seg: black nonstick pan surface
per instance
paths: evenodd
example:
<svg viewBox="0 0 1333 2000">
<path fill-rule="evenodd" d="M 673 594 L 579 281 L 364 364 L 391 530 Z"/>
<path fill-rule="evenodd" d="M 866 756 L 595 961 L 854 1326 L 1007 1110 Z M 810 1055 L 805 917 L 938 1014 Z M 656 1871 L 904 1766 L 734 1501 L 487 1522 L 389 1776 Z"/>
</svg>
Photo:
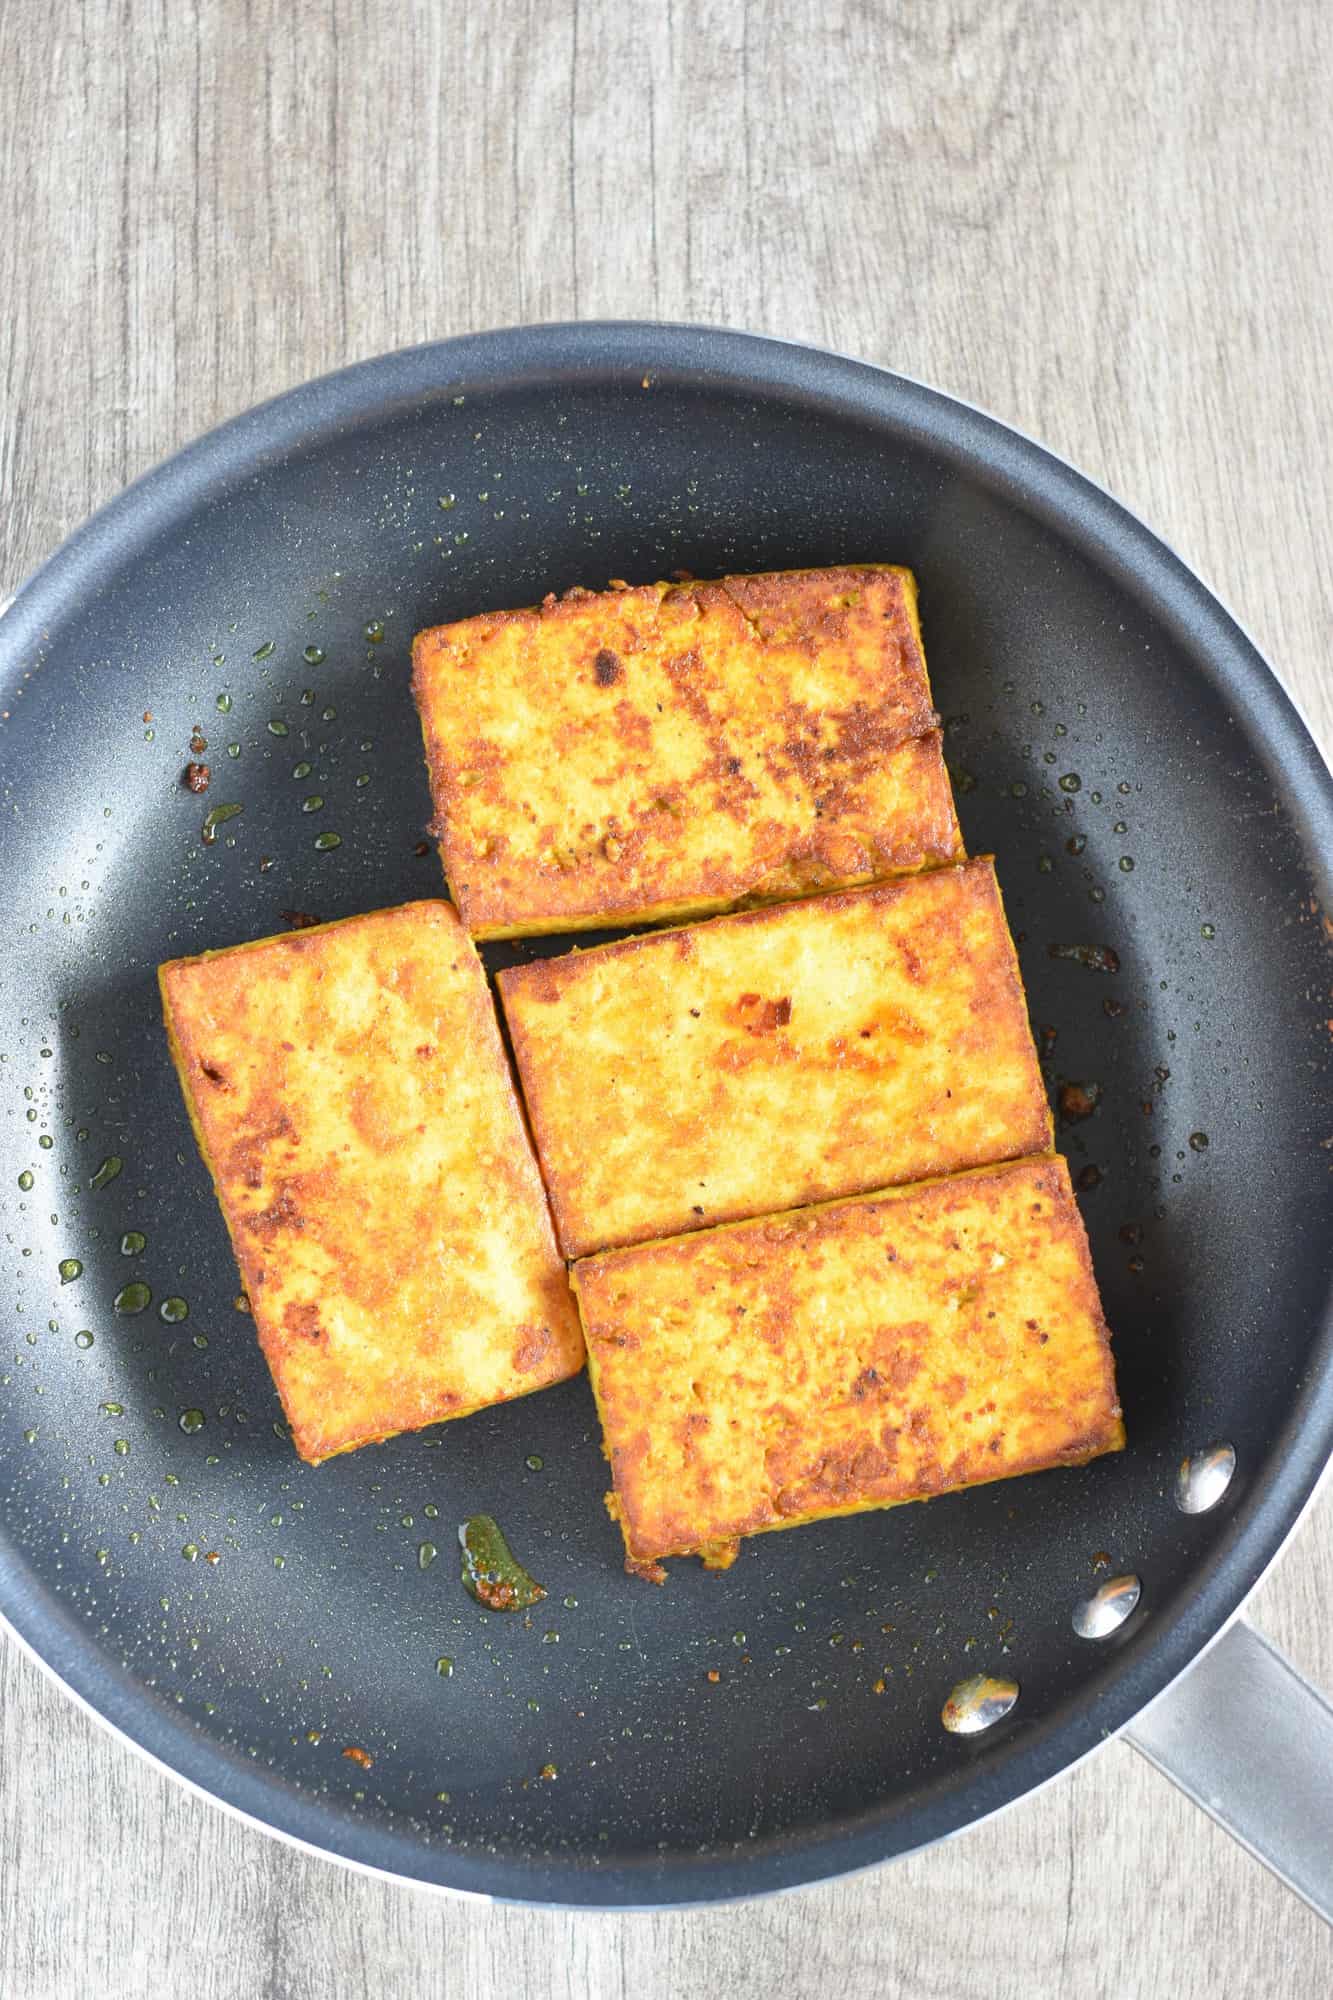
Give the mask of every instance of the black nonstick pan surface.
<svg viewBox="0 0 1333 2000">
<path fill-rule="evenodd" d="M 414 350 L 309 385 L 222 428 L 132 488 L 72 539 L 0 617 L 0 851 L 5 889 L 1 964 L 0 1607 L 20 1637 L 76 1695 L 166 1767 L 269 1827 L 351 1861 L 452 1888 L 545 1902 L 650 1904 L 739 1895 L 829 1875 L 919 1846 L 1003 1805 L 1081 1757 L 1185 1669 L 1248 1592 L 1296 1519 L 1333 1444 L 1327 899 L 1333 786 L 1299 718 L 1243 632 L 1175 556 L 1112 500 L 1029 441 L 937 393 L 847 360 L 734 333 L 590 324 L 497 333 Z M 661 1590 L 624 1575 L 587 1380 L 311 1469 L 288 1443 L 166 1051 L 153 978 L 160 959 L 278 931 L 292 909 L 326 919 L 442 891 L 407 662 L 419 626 L 570 586 L 863 559 L 908 562 L 919 574 L 928 656 L 969 851 L 995 853 L 1051 1081 L 1100 1085 L 1094 1115 L 1062 1126 L 1113 1331 L 1129 1449 L 1090 1466 L 753 1541 L 723 1577 L 679 1561 Z M 458 1583 L 457 1523 L 490 1511 L 549 1593 L 528 1620 L 482 1610 Z M 947 1735 L 939 1711 L 953 1684 L 981 1669 L 1019 1682 L 1016 1707 L 982 1737 Z M 1239 1469 L 1221 1506 L 1191 1518 L 1173 1500 L 1179 1460 L 1225 1439 Z M 1140 1608 L 1104 1643 L 1075 1636 L 1072 1606 L 1118 1570 L 1142 1577 Z M 214 777 L 204 800 L 180 783 L 198 730 Z M 242 806 L 203 842 L 207 809 Z"/>
</svg>

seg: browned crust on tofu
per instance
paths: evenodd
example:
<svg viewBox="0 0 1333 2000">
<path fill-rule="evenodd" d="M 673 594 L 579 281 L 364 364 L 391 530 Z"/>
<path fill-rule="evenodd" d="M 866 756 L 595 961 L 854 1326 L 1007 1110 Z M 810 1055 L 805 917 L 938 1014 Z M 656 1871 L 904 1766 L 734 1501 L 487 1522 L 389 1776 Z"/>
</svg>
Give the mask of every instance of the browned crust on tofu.
<svg viewBox="0 0 1333 2000">
<path fill-rule="evenodd" d="M 570 1256 L 1043 1151 L 1051 1143 L 1051 1122 L 992 860 L 982 856 L 957 867 L 637 937 L 504 970 L 497 980 L 561 1245 Z"/>
<path fill-rule="evenodd" d="M 301 1457 L 313 1461 L 549 1385 L 577 1372 L 584 1358 L 580 1331 L 480 962 L 451 905 L 437 901 L 407 905 L 166 964 L 159 976 L 171 1047 L 202 1153 L 213 1177 L 260 1339 Z"/>
<path fill-rule="evenodd" d="M 473 935 L 490 937 L 690 917 L 945 863 L 963 853 L 928 683 L 911 572 L 886 565 L 853 565 L 596 593 L 576 591 L 533 608 L 484 614 L 419 633 L 413 647 L 413 684 L 422 723 L 441 854 L 451 893 Z"/>
<path fill-rule="evenodd" d="M 667 1556 L 716 1549 L 739 1537 L 1090 1459 L 1125 1442 L 1108 1335 L 1065 1160 L 1047 1155 L 833 1204 L 611 1252 L 579 1262 L 573 1272 L 614 1487 L 607 1505 L 622 1527 L 630 1567 L 643 1568 Z"/>
</svg>

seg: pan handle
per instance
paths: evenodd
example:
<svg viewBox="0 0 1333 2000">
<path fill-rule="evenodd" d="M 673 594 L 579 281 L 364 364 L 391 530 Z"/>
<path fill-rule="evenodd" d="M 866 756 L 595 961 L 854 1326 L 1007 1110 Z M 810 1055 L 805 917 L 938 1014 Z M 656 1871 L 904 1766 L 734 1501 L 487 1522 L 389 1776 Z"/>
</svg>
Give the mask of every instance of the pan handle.
<svg viewBox="0 0 1333 2000">
<path fill-rule="evenodd" d="M 1137 1749 L 1327 1921 L 1333 1924 L 1333 1707 L 1253 1625 L 1237 1619 L 1199 1661 L 1136 1719 L 1124 1734 Z"/>
</svg>

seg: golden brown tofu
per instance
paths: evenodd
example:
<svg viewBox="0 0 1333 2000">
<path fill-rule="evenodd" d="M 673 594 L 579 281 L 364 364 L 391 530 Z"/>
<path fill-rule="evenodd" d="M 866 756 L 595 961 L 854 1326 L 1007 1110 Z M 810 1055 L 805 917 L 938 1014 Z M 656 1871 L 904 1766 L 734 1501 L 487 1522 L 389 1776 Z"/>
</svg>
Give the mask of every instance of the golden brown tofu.
<svg viewBox="0 0 1333 2000">
<path fill-rule="evenodd" d="M 573 1273 L 614 1486 L 607 1505 L 624 1532 L 628 1567 L 661 1579 L 659 1558 L 693 1552 L 723 1568 L 742 1536 L 930 1496 L 953 1489 L 1086 1460 L 1124 1445 L 1111 1353 L 1085 1237 L 1063 1158 L 1047 1156 L 604 1254 L 578 1263 Z"/>
<path fill-rule="evenodd" d="M 685 918 L 950 862 L 963 853 L 927 678 L 910 571 L 865 565 L 550 597 L 538 608 L 489 613 L 421 633 L 414 643 L 414 677 L 445 874 L 468 929 L 483 938 Z"/>
<path fill-rule="evenodd" d="M 569 1256 L 1042 1151 L 1051 1144 L 1051 1123 L 992 861 L 983 858 L 888 884 L 831 894 L 621 941 L 506 970 L 498 981 L 540 1160 L 564 1251 Z"/>
<path fill-rule="evenodd" d="M 436 901 L 416 903 L 166 964 L 159 975 L 172 1052 L 204 1159 L 214 1179 L 260 1339 L 301 1457 L 313 1461 L 538 1389 L 577 1373 L 584 1359 L 581 1335 L 480 962 L 451 905 Z"/>
</svg>

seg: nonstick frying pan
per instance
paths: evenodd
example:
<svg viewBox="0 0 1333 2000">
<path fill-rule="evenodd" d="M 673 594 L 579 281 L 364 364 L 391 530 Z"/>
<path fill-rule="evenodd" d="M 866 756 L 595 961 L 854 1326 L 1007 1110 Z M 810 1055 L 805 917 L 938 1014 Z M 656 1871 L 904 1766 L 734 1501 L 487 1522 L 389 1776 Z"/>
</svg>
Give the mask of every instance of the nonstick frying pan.
<svg viewBox="0 0 1333 2000">
<path fill-rule="evenodd" d="M 1333 786 L 1298 716 L 1244 634 L 1179 560 L 1111 499 L 1028 440 L 942 395 L 850 360 L 733 333 L 644 325 L 575 325 L 486 334 L 390 356 L 311 384 L 223 427 L 123 494 L 57 554 L 0 618 L 0 824 L 6 897 L 0 1114 L 9 1331 L 0 1355 L 0 1606 L 17 1634 L 77 1696 L 164 1766 L 275 1831 L 398 1877 L 535 1902 L 653 1904 L 730 1897 L 823 1877 L 920 1846 L 1014 1800 L 1132 1721 L 1222 1632 L 1300 1515 L 1331 1449 L 1328 925 Z M 237 1291 L 235 1268 L 169 1063 L 153 982 L 161 958 L 441 891 L 407 659 L 418 626 L 570 586 L 850 560 L 901 560 L 918 572 L 930 665 L 969 850 L 996 854 L 1052 1085 L 1098 1083 L 1094 1115 L 1063 1126 L 1114 1336 L 1129 1449 L 1090 1466 L 753 1541 L 722 1578 L 681 1561 L 660 1591 L 622 1573 L 587 1380 L 311 1469 L 297 1462 Z M 1333 1766 L 1329 1711 L 1242 1627 L 1137 1724 L 1143 1745 L 1213 1803 L 1315 1902 L 1333 1897 L 1325 1772 Z M 456 1524 L 491 1511 L 549 1593 L 529 1619 L 485 1612 L 459 1587 Z M 978 1671 L 1018 1684 L 1017 1703 L 981 1734 L 941 1728 L 945 1697 Z M 204 800 L 180 783 L 198 730 L 215 776 Z M 1266 1775 L 1256 1790 L 1243 1751 L 1262 1700 Z M 208 807 L 243 807 L 202 839 Z"/>
</svg>

